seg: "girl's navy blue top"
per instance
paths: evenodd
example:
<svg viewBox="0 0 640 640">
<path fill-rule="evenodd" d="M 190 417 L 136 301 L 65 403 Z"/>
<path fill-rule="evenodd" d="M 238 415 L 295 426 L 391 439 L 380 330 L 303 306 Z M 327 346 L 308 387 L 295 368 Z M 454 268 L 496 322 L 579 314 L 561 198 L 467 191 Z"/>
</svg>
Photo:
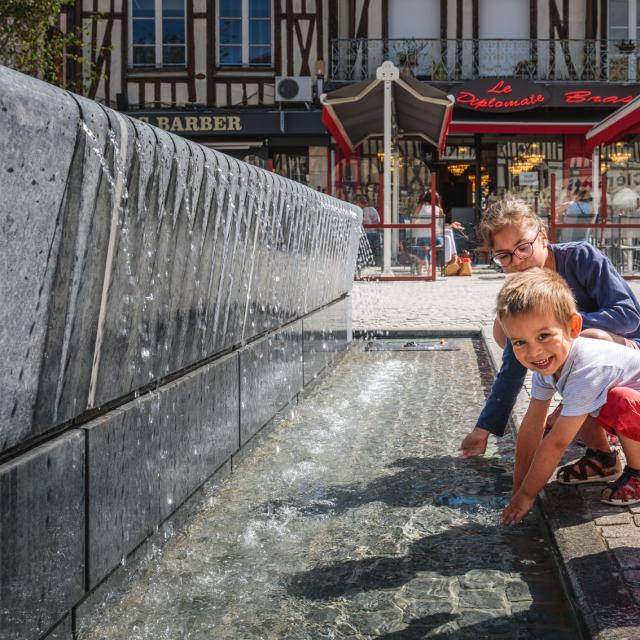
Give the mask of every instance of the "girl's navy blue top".
<svg viewBox="0 0 640 640">
<path fill-rule="evenodd" d="M 583 320 L 583 328 L 598 328 L 640 342 L 640 304 L 628 285 L 615 269 L 607 257 L 589 243 L 583 241 L 548 245 L 554 254 L 557 272 L 565 278 L 573 293 Z M 527 371 L 516 359 L 510 342 L 507 340 L 501 368 L 495 380 L 488 398 L 477 422 L 478 426 L 498 436 L 503 436 L 518 394 L 522 387 Z"/>
</svg>

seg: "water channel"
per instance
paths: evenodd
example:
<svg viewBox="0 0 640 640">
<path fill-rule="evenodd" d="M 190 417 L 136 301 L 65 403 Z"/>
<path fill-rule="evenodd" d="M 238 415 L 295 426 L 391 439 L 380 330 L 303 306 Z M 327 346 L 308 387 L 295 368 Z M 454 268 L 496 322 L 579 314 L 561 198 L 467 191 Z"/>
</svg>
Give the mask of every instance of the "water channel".
<svg viewBox="0 0 640 640">
<path fill-rule="evenodd" d="M 139 573 L 123 592 L 102 608 L 81 635 L 82 640 L 198 640 L 359 638 L 376 639 L 449 638 L 569 639 L 578 638 L 540 522 L 533 514 L 520 526 L 501 526 L 499 515 L 510 494 L 513 441 L 509 436 L 491 444 L 485 458 L 462 460 L 456 449 L 482 406 L 492 376 L 480 343 L 473 338 L 430 342 L 427 350 L 369 350 L 360 342 L 242 463 L 236 473 L 216 490 L 205 507 Z"/>
</svg>

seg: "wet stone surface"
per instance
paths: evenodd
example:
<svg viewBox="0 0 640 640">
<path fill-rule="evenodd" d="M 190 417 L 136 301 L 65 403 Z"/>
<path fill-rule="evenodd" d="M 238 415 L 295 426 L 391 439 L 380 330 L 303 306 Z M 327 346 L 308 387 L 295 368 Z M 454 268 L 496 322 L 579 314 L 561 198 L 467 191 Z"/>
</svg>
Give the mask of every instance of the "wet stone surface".
<svg viewBox="0 0 640 640">
<path fill-rule="evenodd" d="M 400 639 L 421 638 L 577 638 L 538 520 L 532 515 L 524 525 L 503 527 L 498 516 L 510 493 L 513 444 L 510 438 L 492 442 L 485 458 L 460 460 L 456 447 L 481 408 L 487 387 L 480 348 L 474 340 L 448 340 L 458 351 L 368 352 L 355 348 L 243 465 L 203 511 L 150 562 L 122 596 L 105 606 L 81 640 L 108 639 L 198 640 L 356 638 Z"/>
</svg>

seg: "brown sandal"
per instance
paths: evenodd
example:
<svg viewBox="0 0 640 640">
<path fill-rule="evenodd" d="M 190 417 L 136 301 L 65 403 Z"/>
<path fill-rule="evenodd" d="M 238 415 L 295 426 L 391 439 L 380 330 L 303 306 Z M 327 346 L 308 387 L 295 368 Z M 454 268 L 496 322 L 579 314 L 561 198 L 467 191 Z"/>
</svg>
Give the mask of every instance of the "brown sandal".
<svg viewBox="0 0 640 640">
<path fill-rule="evenodd" d="M 616 451 L 609 454 L 591 449 L 587 449 L 585 456 L 569 464 L 562 467 L 557 471 L 556 479 L 560 484 L 571 485 L 607 482 L 617 479 L 622 472 L 622 467 Z M 615 463 L 611 465 L 611 456 L 615 456 Z"/>
</svg>

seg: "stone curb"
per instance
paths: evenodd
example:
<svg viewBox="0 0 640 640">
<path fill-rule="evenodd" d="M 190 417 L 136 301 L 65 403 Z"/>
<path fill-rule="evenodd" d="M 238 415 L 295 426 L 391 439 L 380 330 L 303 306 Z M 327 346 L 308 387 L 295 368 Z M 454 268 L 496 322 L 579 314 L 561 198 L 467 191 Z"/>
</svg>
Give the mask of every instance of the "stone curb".
<svg viewBox="0 0 640 640">
<path fill-rule="evenodd" d="M 637 640 L 640 636 L 640 507 L 612 507 L 599 502 L 598 497 L 603 485 L 589 485 L 578 487 L 566 487 L 551 481 L 539 497 L 538 505 L 560 561 L 569 598 L 589 638 L 596 640 Z M 517 399 L 510 425 L 515 435 L 517 427 L 525 413 L 530 395 L 530 375 Z M 490 327 L 483 327 L 482 338 L 496 374 L 501 365 L 502 351 L 494 340 Z M 582 448 L 572 445 L 565 454 L 563 463 L 581 456 Z"/>
</svg>

